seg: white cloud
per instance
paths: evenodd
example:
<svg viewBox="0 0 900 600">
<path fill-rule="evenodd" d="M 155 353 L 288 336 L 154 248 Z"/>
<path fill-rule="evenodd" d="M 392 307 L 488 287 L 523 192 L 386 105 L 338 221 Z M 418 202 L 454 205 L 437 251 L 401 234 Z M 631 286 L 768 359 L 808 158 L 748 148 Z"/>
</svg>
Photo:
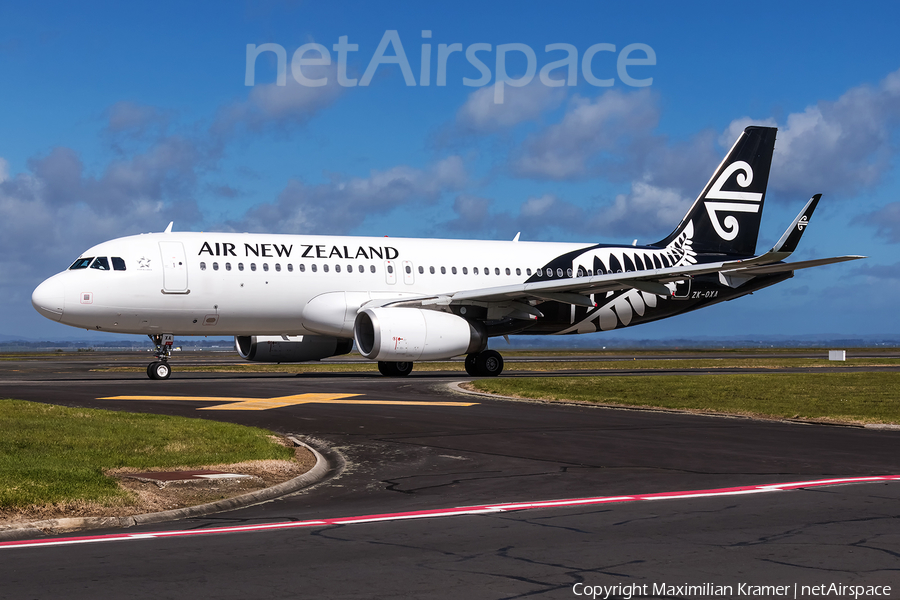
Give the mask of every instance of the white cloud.
<svg viewBox="0 0 900 600">
<path fill-rule="evenodd" d="M 613 204 L 601 210 L 598 218 L 609 233 L 614 231 L 635 236 L 654 236 L 674 230 L 691 206 L 693 199 L 682 195 L 674 189 L 657 187 L 646 182 L 637 182 L 632 185 L 631 193 L 617 195 Z"/>
<path fill-rule="evenodd" d="M 260 204 L 249 210 L 242 219 L 226 223 L 224 227 L 237 231 L 275 231 L 285 233 L 348 233 L 370 215 L 384 214 L 402 206 L 411 207 L 418 203 L 432 203 L 445 192 L 460 189 L 468 179 L 461 157 L 452 156 L 435 163 L 425 170 L 402 165 L 383 171 L 373 171 L 369 177 L 334 177 L 330 183 L 311 186 L 297 180 L 291 180 L 274 203 Z"/>
<path fill-rule="evenodd" d="M 648 90 L 628 93 L 611 90 L 592 100 L 577 96 L 572 99 L 561 122 L 550 126 L 526 140 L 519 155 L 513 158 L 511 168 L 517 175 L 530 178 L 571 179 L 604 173 L 613 174 L 618 171 L 621 164 L 631 162 L 630 155 L 640 150 L 658 122 L 659 110 L 654 95 Z"/>
<path fill-rule="evenodd" d="M 563 200 L 552 194 L 530 197 L 520 204 L 517 212 L 491 211 L 492 202 L 488 199 L 464 195 L 459 196 L 454 203 L 453 209 L 457 217 L 445 224 L 448 228 L 460 229 L 492 237 L 503 237 L 520 230 L 526 238 L 534 239 L 555 230 L 585 241 L 599 241 L 612 238 L 641 238 L 642 243 L 650 243 L 662 238 L 676 227 L 691 206 L 692 200 L 673 189 L 661 188 L 642 182 L 633 184 L 630 193 L 617 195 L 612 203 L 588 208 Z"/>
<path fill-rule="evenodd" d="M 895 153 L 891 138 L 900 120 L 900 69 L 890 74 L 876 86 L 862 85 L 850 89 L 834 101 L 823 101 L 800 112 L 791 113 L 779 128 L 769 187 L 792 194 L 808 195 L 817 192 L 829 193 L 840 192 L 849 193 L 878 184 L 889 169 Z M 744 117 L 732 122 L 723 137 L 733 139 L 747 124 L 777 125 L 772 119 L 757 121 Z"/>
<path fill-rule="evenodd" d="M 212 127 L 212 133 L 217 136 L 228 135 L 241 126 L 257 131 L 272 127 L 282 128 L 305 123 L 319 111 L 334 103 L 344 90 L 336 82 L 336 65 L 305 67 L 304 74 L 311 79 L 328 77 L 328 85 L 313 87 L 301 85 L 289 76 L 284 87 L 276 84 L 259 84 L 252 87 L 246 99 L 234 102 L 221 108 Z"/>
<path fill-rule="evenodd" d="M 488 133 L 510 128 L 520 123 L 535 120 L 545 112 L 557 108 L 567 96 L 564 88 L 553 88 L 534 83 L 524 87 L 507 89 L 504 103 L 494 103 L 494 86 L 485 86 L 471 93 L 465 103 L 458 111 L 456 117 L 456 124 L 459 130 L 466 133 Z"/>
</svg>

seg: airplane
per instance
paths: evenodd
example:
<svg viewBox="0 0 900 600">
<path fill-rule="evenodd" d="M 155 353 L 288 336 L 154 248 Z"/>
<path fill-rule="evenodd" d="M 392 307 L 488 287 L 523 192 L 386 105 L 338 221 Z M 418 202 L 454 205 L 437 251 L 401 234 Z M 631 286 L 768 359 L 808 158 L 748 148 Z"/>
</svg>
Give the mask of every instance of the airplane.
<svg viewBox="0 0 900 600">
<path fill-rule="evenodd" d="M 169 360 L 174 336 L 234 336 L 236 350 L 244 360 L 265 362 L 305 362 L 346 354 L 355 346 L 363 357 L 378 362 L 379 371 L 386 376 L 408 376 L 415 361 L 444 360 L 465 354 L 465 369 L 472 376 L 498 376 L 503 370 L 503 356 L 487 348 L 488 338 L 513 335 L 562 335 L 608 331 L 655 321 L 746 295 L 793 277 L 795 270 L 862 258 L 852 255 L 788 263 L 822 195 L 814 195 L 771 250 L 757 256 L 755 252 L 777 128 L 750 126 L 743 131 L 686 215 L 670 235 L 653 244 L 625 246 L 590 243 L 563 243 L 518 241 L 492 241 L 236 233 L 173 232 L 171 222 L 164 232 L 118 238 L 87 249 L 68 269 L 44 281 L 33 291 L 32 304 L 39 313 L 54 321 L 89 330 L 149 335 L 156 347 L 155 360 L 146 368 L 149 378 L 162 381 L 171 375 Z"/>
</svg>

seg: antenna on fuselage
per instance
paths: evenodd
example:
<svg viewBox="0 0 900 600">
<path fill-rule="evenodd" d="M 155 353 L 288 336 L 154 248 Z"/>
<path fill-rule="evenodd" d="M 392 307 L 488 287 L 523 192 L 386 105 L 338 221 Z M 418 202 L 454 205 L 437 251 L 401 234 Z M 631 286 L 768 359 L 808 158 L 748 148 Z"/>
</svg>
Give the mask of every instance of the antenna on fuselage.
<svg viewBox="0 0 900 600">
<path fill-rule="evenodd" d="M 169 223 L 164 232 L 165 233 L 171 233 L 173 227 L 174 221 L 173 221 Z"/>
</svg>

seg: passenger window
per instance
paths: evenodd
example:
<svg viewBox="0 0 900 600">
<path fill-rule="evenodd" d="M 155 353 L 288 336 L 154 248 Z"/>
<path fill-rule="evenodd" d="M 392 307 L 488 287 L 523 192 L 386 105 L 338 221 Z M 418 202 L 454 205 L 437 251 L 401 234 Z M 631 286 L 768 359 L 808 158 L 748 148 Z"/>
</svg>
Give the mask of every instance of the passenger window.
<svg viewBox="0 0 900 600">
<path fill-rule="evenodd" d="M 495 275 L 500 275 L 500 270 L 499 268 L 495 268 Z"/>
<path fill-rule="evenodd" d="M 567 273 L 567 277 L 571 278 L 573 274 L 573 272 L 571 268 L 568 268 L 566 272 Z"/>
<path fill-rule="evenodd" d="M 268 272 L 269 270 L 269 264 L 267 263 L 263 263 L 263 271 Z"/>
<path fill-rule="evenodd" d="M 365 271 L 365 267 L 362 265 L 358 265 L 358 272 L 360 273 L 364 273 Z M 374 268 L 373 269 L 374 271 Z"/>
<path fill-rule="evenodd" d="M 231 263 L 230 262 L 226 262 L 228 263 L 225 263 L 225 270 L 227 271 L 231 271 L 232 269 Z"/>
<path fill-rule="evenodd" d="M 477 267 L 474 267 L 473 270 L 473 274 L 478 275 L 479 273 L 479 271 Z"/>
<path fill-rule="evenodd" d="M 457 274 L 457 269 L 455 266 L 451 268 L 451 273 L 455 275 Z"/>
<path fill-rule="evenodd" d="M 323 272 L 327 273 L 328 271 L 329 273 L 329 266 L 326 264 L 324 264 L 323 267 Z"/>
<path fill-rule="evenodd" d="M 387 265 L 387 271 L 389 274 L 393 274 L 394 270 L 392 265 Z"/>
<path fill-rule="evenodd" d="M 126 267 L 125 260 L 120 257 L 112 257 L 111 259 L 114 270 L 119 271 L 125 271 Z"/>
<path fill-rule="evenodd" d="M 446 274 L 446 268 L 442 266 L 441 268 L 440 266 L 441 275 Z"/>
<path fill-rule="evenodd" d="M 519 276 L 521 275 L 521 270 L 520 268 L 516 268 L 516 275 Z"/>
<path fill-rule="evenodd" d="M 107 257 L 97 257 L 90 266 L 91 269 L 104 270 L 109 270 L 109 263 Z"/>
<path fill-rule="evenodd" d="M 531 276 L 532 274 L 532 272 L 530 268 L 526 268 L 526 275 Z"/>
<path fill-rule="evenodd" d="M 93 260 L 93 257 L 89 257 L 87 258 L 79 258 L 71 265 L 69 269 L 71 270 L 84 269 L 88 267 Z"/>
<path fill-rule="evenodd" d="M 280 272 L 281 271 L 281 267 L 280 263 L 276 263 L 275 266 L 275 270 L 276 272 Z"/>
<path fill-rule="evenodd" d="M 291 264 L 287 264 L 286 267 L 288 272 L 293 272 L 293 265 Z"/>
<path fill-rule="evenodd" d="M 511 271 L 510 268 L 506 268 L 505 271 L 506 275 L 511 275 Z"/>
<path fill-rule="evenodd" d="M 238 263 L 238 270 L 240 271 L 244 271 L 244 267 L 243 263 Z"/>
<path fill-rule="evenodd" d="M 490 269 L 486 267 L 485 269 L 484 267 L 484 274 L 486 275 L 490 275 Z"/>
<path fill-rule="evenodd" d="M 300 264 L 299 263 L 298 268 L 301 273 L 304 272 L 305 272 L 305 264 Z"/>
<path fill-rule="evenodd" d="M 468 274 L 468 270 L 467 267 L 463 267 L 462 270 L 463 275 L 467 275 Z"/>
<path fill-rule="evenodd" d="M 212 264 L 213 270 L 218 271 L 219 267 L 219 266 L 217 262 L 213 262 Z"/>
<path fill-rule="evenodd" d="M 432 265 L 429 269 L 430 274 L 435 274 L 435 269 Z"/>
<path fill-rule="evenodd" d="M 353 265 L 348 265 L 347 268 L 347 272 L 350 274 L 354 273 L 353 272 Z"/>
<path fill-rule="evenodd" d="M 250 270 L 255 272 L 257 269 L 256 264 L 254 263 L 250 263 Z"/>
<path fill-rule="evenodd" d="M 202 261 L 200 263 L 200 269 L 203 271 L 207 270 L 206 269 L 206 263 Z"/>
<path fill-rule="evenodd" d="M 376 269 L 374 265 L 370 265 L 370 272 L 374 274 L 375 272 L 376 274 Z"/>
<path fill-rule="evenodd" d="M 311 271 L 315 273 L 316 271 L 317 273 L 317 266 L 316 264 L 312 264 L 311 267 Z"/>
<path fill-rule="evenodd" d="M 556 273 L 557 273 L 557 277 L 561 277 L 560 278 L 563 276 L 563 272 L 561 268 L 557 268 Z"/>
<path fill-rule="evenodd" d="M 338 263 L 336 266 L 335 264 L 335 272 L 340 273 L 341 271 L 341 267 Z"/>
<path fill-rule="evenodd" d="M 423 266 L 419 266 L 418 269 L 419 274 L 424 274 L 424 268 Z"/>
</svg>

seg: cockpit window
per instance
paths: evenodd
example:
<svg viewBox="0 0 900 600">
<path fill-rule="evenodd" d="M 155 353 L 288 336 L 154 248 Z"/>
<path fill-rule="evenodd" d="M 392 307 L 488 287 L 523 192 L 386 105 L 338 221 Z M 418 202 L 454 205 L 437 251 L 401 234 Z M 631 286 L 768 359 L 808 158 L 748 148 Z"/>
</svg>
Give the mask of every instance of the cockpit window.
<svg viewBox="0 0 900 600">
<path fill-rule="evenodd" d="M 108 258 L 104 257 L 97 257 L 90 266 L 91 269 L 95 269 L 107 271 L 110 270 Z"/>
<path fill-rule="evenodd" d="M 122 271 L 126 270 L 126 266 L 125 262 L 122 258 L 118 257 L 112 257 L 111 259 L 114 270 L 118 271 Z"/>
<path fill-rule="evenodd" d="M 70 266 L 69 270 L 84 269 L 88 267 L 93 259 L 93 257 L 89 257 L 85 258 L 79 258 Z"/>
</svg>

